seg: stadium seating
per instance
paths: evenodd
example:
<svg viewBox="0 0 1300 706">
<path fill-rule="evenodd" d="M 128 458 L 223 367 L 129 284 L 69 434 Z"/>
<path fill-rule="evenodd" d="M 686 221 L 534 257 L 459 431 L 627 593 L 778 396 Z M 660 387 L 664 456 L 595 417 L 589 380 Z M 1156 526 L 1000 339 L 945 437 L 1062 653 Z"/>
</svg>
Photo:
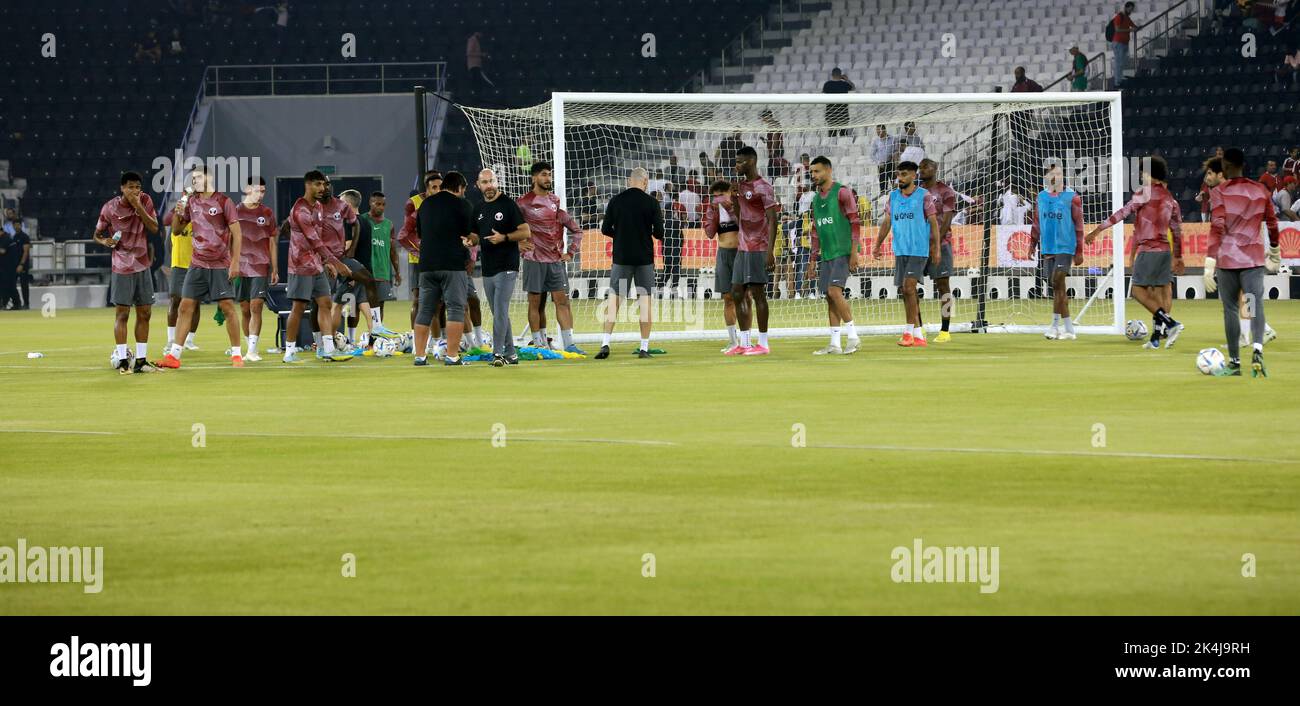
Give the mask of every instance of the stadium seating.
<svg viewBox="0 0 1300 706">
<path fill-rule="evenodd" d="M 350 3 L 339 0 L 292 4 L 287 30 L 274 28 L 274 14 L 224 2 L 225 11 L 205 16 L 185 17 L 154 7 L 142 18 L 138 7 L 120 0 L 65 0 L 56 4 L 0 3 L 0 25 L 11 40 L 0 44 L 0 58 L 7 70 L 0 78 L 0 105 L 4 106 L 0 159 L 9 160 L 11 179 L 26 178 L 20 205 L 25 215 L 39 217 L 41 235 L 61 239 L 88 237 L 99 205 L 115 192 L 118 174 L 129 167 L 151 178 L 150 165 L 156 156 L 170 156 L 181 140 L 206 65 L 340 63 L 340 36 L 347 31 L 358 35 L 356 62 L 448 61 L 454 98 L 463 97 L 465 40 L 474 29 L 486 29 L 487 73 L 496 88 L 470 102 L 502 106 L 520 106 L 545 101 L 552 90 L 677 90 L 702 69 L 719 39 L 730 37 L 737 22 L 750 20 L 768 8 L 767 0 L 711 0 L 678 4 L 634 0 L 620 4 L 617 15 L 591 13 L 589 3 L 572 0 L 522 0 L 499 4 L 453 0 L 435 3 L 400 0 Z M 449 168 L 473 169 L 479 160 L 467 124 L 453 110 L 438 162 Z M 135 43 L 144 39 L 145 25 L 156 30 L 165 50 L 159 63 L 133 61 Z M 657 57 L 641 57 L 642 34 L 655 32 Z M 183 53 L 173 57 L 167 50 L 172 28 L 180 28 Z M 38 40 L 48 32 L 55 36 L 55 56 L 42 57 Z"/>
</svg>

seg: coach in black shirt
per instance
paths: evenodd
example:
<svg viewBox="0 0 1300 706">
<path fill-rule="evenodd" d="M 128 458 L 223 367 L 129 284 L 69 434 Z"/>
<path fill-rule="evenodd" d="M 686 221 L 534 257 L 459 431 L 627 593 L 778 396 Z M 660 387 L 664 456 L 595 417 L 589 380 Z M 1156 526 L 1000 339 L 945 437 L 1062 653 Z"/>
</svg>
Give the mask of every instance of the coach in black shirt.
<svg viewBox="0 0 1300 706">
<path fill-rule="evenodd" d="M 650 314 L 650 296 L 655 280 L 653 239 L 664 239 L 664 219 L 659 203 L 647 193 L 648 175 L 644 168 L 635 168 L 628 180 L 629 188 L 614 197 L 606 209 L 601 229 L 603 234 L 613 239 L 613 263 L 610 276 L 611 304 L 608 308 L 601 348 L 595 358 L 604 360 L 609 354 L 609 346 L 621 298 L 630 295 L 632 287 L 636 288 L 641 313 L 640 328 L 641 337 L 638 358 L 649 358 Z"/>
<path fill-rule="evenodd" d="M 472 206 L 464 199 L 467 183 L 464 175 L 453 171 L 444 176 L 441 191 L 423 200 L 417 213 L 417 231 L 420 238 L 419 306 L 415 323 L 415 365 L 424 365 L 431 323 L 440 303 L 445 304 L 447 319 L 447 355 L 443 361 L 448 365 L 462 365 L 458 350 L 463 329 L 467 292 L 469 283 L 465 265 L 469 258 L 468 248 L 479 243 L 474 231 Z"/>
<path fill-rule="evenodd" d="M 474 215 L 476 230 L 482 247 L 480 256 L 485 293 L 493 314 L 493 367 L 518 363 L 509 316 L 509 306 L 520 268 L 519 242 L 530 239 L 530 229 L 514 199 L 502 194 L 498 186 L 495 171 L 485 168 L 479 173 L 476 184 L 484 199 L 475 208 Z"/>
</svg>

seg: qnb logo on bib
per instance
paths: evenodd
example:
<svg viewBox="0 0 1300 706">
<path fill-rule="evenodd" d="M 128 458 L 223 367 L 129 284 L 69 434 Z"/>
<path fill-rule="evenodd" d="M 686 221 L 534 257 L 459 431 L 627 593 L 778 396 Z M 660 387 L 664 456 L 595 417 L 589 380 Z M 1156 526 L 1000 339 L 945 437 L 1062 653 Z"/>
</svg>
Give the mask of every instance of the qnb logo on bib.
<svg viewBox="0 0 1300 706">
<path fill-rule="evenodd" d="M 1064 220 L 1064 214 L 1060 212 L 1053 212 L 1049 211 L 1042 214 L 1045 218 L 1053 220 Z"/>
<path fill-rule="evenodd" d="M 915 214 L 909 211 L 907 212 L 902 212 L 893 214 L 893 220 L 897 221 L 904 220 L 914 220 Z"/>
<path fill-rule="evenodd" d="M 816 225 L 820 226 L 831 225 L 834 221 L 833 217 L 824 217 L 822 218 L 816 219 Z"/>
</svg>

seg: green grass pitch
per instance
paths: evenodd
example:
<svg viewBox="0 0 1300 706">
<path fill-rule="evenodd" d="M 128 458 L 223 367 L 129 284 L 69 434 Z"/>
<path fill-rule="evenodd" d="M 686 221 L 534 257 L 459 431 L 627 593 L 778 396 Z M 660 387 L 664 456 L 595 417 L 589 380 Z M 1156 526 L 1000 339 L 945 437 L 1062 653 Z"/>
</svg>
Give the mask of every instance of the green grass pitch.
<svg viewBox="0 0 1300 706">
<path fill-rule="evenodd" d="M 1267 349 L 1271 379 L 1210 379 L 1194 371 L 1195 352 L 1223 342 L 1218 302 L 1178 302 L 1175 314 L 1189 325 L 1174 351 L 1147 352 L 1117 336 L 1051 343 L 1030 335 L 957 335 L 951 345 L 899 350 L 891 337 L 868 337 L 854 357 L 813 358 L 821 340 L 774 340 L 774 355 L 761 359 L 724 359 L 719 342 L 663 343 L 669 355 L 641 362 L 619 344 L 611 360 L 529 362 L 514 368 L 414 368 L 407 358 L 284 367 L 273 357 L 238 371 L 223 364 L 224 335 L 207 320 L 181 371 L 121 377 L 108 369 L 112 316 L 108 309 L 0 314 L 0 380 L 6 417 L 0 439 L 0 544 L 104 546 L 103 591 L 89 596 L 75 584 L 0 584 L 2 614 L 779 613 L 958 614 L 1294 614 L 1300 611 L 1300 459 L 1294 432 L 1300 409 L 1300 302 L 1268 302 L 1267 315 L 1282 337 Z M 999 591 L 985 594 L 973 583 L 894 583 L 890 551 L 917 538 L 929 546 L 997 546 L 1000 550 Z M 152 354 L 165 339 L 165 310 L 155 308 Z M 355 555 L 356 577 L 342 576 L 343 554 Z M 1255 556 L 1255 577 L 1242 577 L 1245 554 Z M 655 576 L 642 576 L 646 553 L 654 554 Z M 806 429 L 806 447 L 792 444 L 797 424 Z M 204 425 L 205 446 L 194 446 L 197 424 Z M 504 447 L 491 441 L 503 424 Z"/>
</svg>

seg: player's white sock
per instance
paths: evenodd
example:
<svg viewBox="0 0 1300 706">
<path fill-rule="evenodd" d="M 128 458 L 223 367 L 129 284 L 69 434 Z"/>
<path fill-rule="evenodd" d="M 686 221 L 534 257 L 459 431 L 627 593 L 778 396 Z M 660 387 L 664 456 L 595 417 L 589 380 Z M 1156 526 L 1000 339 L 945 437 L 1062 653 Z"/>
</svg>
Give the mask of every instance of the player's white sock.
<svg viewBox="0 0 1300 706">
<path fill-rule="evenodd" d="M 491 347 L 492 343 L 486 336 L 484 330 L 481 325 L 473 327 L 473 333 L 478 342 L 478 347 Z"/>
<path fill-rule="evenodd" d="M 842 329 L 846 330 L 850 339 L 859 338 L 854 321 L 848 321 L 842 323 Z"/>
<path fill-rule="evenodd" d="M 768 333 L 763 331 L 758 333 L 759 339 L 759 345 L 764 348 L 768 348 Z"/>
<path fill-rule="evenodd" d="M 1066 315 L 1061 318 L 1067 333 L 1075 333 L 1074 328 L 1072 320 L 1069 315 Z"/>
<path fill-rule="evenodd" d="M 649 338 L 641 338 L 640 341 L 640 351 L 648 351 L 649 347 Z"/>
<path fill-rule="evenodd" d="M 297 353 L 298 349 L 297 344 L 292 342 L 287 344 L 285 351 L 285 358 L 289 357 Z"/>
<path fill-rule="evenodd" d="M 834 347 L 841 347 L 841 327 L 831 327 L 831 345 Z"/>
<path fill-rule="evenodd" d="M 115 351 L 118 359 L 125 359 L 128 354 L 128 348 L 127 344 L 116 344 Z"/>
<path fill-rule="evenodd" d="M 1059 328 L 1061 323 L 1061 315 L 1058 313 L 1054 313 L 1052 321 L 1052 328 Z"/>
<path fill-rule="evenodd" d="M 321 332 L 313 332 L 313 337 L 316 348 L 320 351 L 322 344 L 322 336 Z"/>
<path fill-rule="evenodd" d="M 135 355 L 137 360 L 143 360 L 147 359 L 147 350 L 148 346 L 147 342 L 136 342 L 136 351 Z"/>
<path fill-rule="evenodd" d="M 561 332 L 563 347 L 567 349 L 569 347 L 573 345 L 573 333 L 572 329 L 562 329 Z"/>
<path fill-rule="evenodd" d="M 610 345 L 612 334 L 608 332 L 602 333 L 602 347 L 606 347 Z"/>
<path fill-rule="evenodd" d="M 334 351 L 334 343 L 333 336 L 321 337 L 321 342 L 323 346 L 323 351 L 325 355 L 331 355 Z"/>
<path fill-rule="evenodd" d="M 1252 337 L 1250 319 L 1244 318 L 1240 318 L 1240 330 L 1247 341 L 1250 341 Z"/>
<path fill-rule="evenodd" d="M 249 335 L 247 339 L 247 346 L 249 355 L 256 353 L 258 349 L 257 347 L 259 336 L 257 335 Z"/>
<path fill-rule="evenodd" d="M 925 341 L 925 331 L 923 326 L 915 326 L 914 329 L 914 337 Z"/>
<path fill-rule="evenodd" d="M 734 347 L 738 341 L 738 333 L 736 325 L 728 325 L 727 329 L 730 347 Z"/>
<path fill-rule="evenodd" d="M 545 339 L 543 333 L 539 331 L 535 331 L 532 335 L 532 339 L 534 346 L 539 347 L 545 347 Z"/>
<path fill-rule="evenodd" d="M 382 327 L 382 311 L 378 308 L 371 308 L 370 313 L 371 323 L 376 327 Z"/>
<path fill-rule="evenodd" d="M 350 342 L 356 342 L 356 327 L 347 327 L 347 337 Z"/>
<path fill-rule="evenodd" d="M 175 341 L 176 326 L 167 326 L 167 335 L 168 349 Z"/>
<path fill-rule="evenodd" d="M 740 345 L 743 347 L 751 347 L 751 334 L 750 330 L 743 330 L 739 332 L 740 340 Z"/>
<path fill-rule="evenodd" d="M 191 331 L 187 336 L 185 342 L 186 345 L 194 345 L 194 341 L 195 333 Z"/>
<path fill-rule="evenodd" d="M 228 349 L 231 358 L 240 357 L 242 358 L 240 346 L 236 345 Z"/>
<path fill-rule="evenodd" d="M 1261 352 L 1263 351 L 1263 342 L 1256 342 L 1252 344 L 1254 350 Z"/>
<path fill-rule="evenodd" d="M 178 344 L 173 344 L 172 353 L 173 357 L 179 360 L 180 359 L 184 349 L 181 344 L 177 343 Z"/>
</svg>

